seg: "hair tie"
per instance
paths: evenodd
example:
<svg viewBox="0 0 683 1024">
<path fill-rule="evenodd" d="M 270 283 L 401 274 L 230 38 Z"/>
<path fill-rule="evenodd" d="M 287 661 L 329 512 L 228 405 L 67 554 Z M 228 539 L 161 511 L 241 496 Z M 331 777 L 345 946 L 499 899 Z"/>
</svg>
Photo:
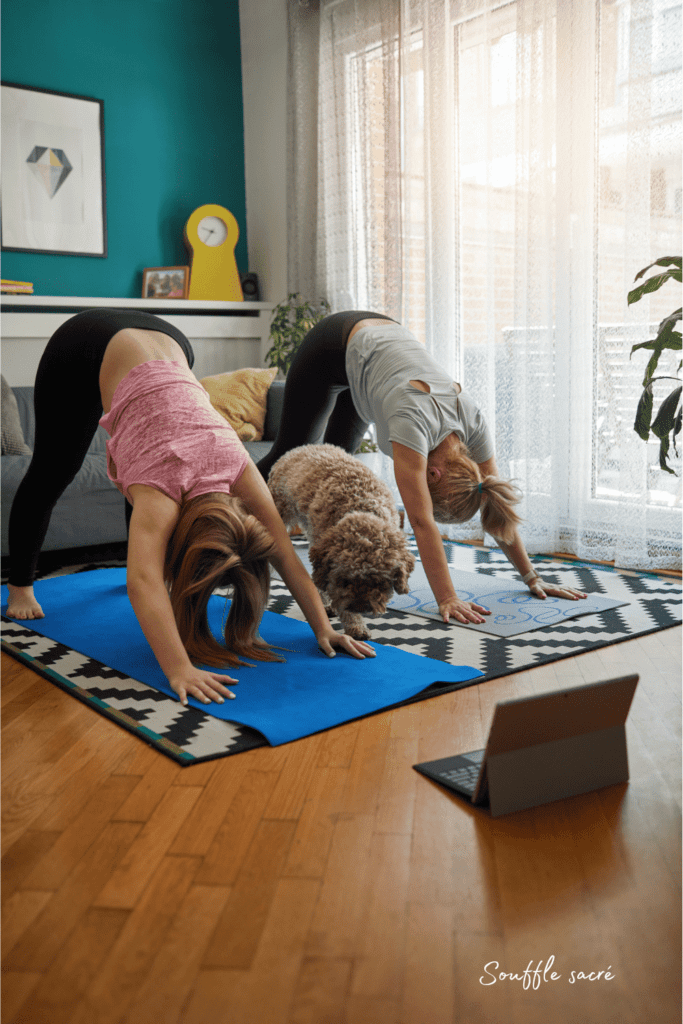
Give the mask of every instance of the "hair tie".
<svg viewBox="0 0 683 1024">
<path fill-rule="evenodd" d="M 483 488 L 483 483 L 480 481 L 478 484 L 478 493 L 480 493 L 481 495 Z"/>
</svg>

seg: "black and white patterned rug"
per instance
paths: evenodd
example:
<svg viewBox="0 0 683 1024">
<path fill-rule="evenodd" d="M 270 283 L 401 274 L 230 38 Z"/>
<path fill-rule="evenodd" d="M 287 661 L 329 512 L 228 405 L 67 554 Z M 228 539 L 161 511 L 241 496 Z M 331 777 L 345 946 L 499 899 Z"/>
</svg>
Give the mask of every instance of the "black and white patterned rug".
<svg viewBox="0 0 683 1024">
<path fill-rule="evenodd" d="M 620 607 L 508 638 L 492 636 L 402 612 L 390 612 L 370 620 L 373 642 L 389 644 L 419 655 L 454 664 L 475 666 L 485 674 L 477 683 L 674 626 L 681 623 L 681 584 L 678 579 L 633 571 L 621 571 L 582 562 L 537 556 L 532 560 L 545 580 L 629 602 Z M 194 708 L 183 708 L 176 700 L 39 634 L 22 624 L 2 617 L 2 649 L 180 763 L 191 764 L 268 744 L 261 734 L 248 727 L 224 722 Z M 462 569 L 517 581 L 517 574 L 500 551 L 449 542 L 446 546 L 450 563 Z M 301 619 L 300 610 L 282 582 L 274 578 L 268 610 Z M 454 687 L 434 685 L 412 700 L 419 700 L 445 692 Z M 60 572 L 78 572 L 103 567 L 105 563 L 90 563 L 67 567 Z"/>
</svg>

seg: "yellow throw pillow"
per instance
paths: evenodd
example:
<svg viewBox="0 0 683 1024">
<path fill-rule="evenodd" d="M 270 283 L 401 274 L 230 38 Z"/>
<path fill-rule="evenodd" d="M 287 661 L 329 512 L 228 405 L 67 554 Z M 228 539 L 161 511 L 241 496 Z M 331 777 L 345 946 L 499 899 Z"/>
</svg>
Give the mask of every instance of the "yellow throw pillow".
<svg viewBox="0 0 683 1024">
<path fill-rule="evenodd" d="M 265 422 L 268 390 L 277 373 L 277 368 L 258 369 L 246 368 L 240 370 L 204 377 L 200 382 L 207 391 L 213 406 L 233 427 L 242 441 L 258 441 L 262 439 Z"/>
</svg>

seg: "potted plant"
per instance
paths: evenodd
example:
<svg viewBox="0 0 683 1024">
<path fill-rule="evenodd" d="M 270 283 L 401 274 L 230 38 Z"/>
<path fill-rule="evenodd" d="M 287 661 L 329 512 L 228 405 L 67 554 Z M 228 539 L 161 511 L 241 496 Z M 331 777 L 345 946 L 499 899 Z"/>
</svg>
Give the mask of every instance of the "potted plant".
<svg viewBox="0 0 683 1024">
<path fill-rule="evenodd" d="M 656 381 L 669 380 L 679 381 L 681 377 L 655 376 L 655 371 L 660 357 L 665 349 L 681 352 L 681 331 L 675 329 L 676 323 L 681 319 L 682 309 L 678 308 L 660 323 L 656 337 L 652 340 L 634 345 L 631 350 L 631 356 L 637 349 L 645 349 L 652 352 L 643 377 L 643 391 L 638 404 L 633 430 L 646 442 L 652 432 L 660 441 L 659 466 L 667 472 L 676 475 L 666 461 L 671 445 L 677 455 L 676 438 L 681 431 L 682 421 L 681 396 L 682 388 L 680 382 L 662 402 L 653 420 L 653 385 Z M 669 280 L 682 282 L 682 257 L 665 257 L 657 260 L 639 272 L 635 278 L 635 282 L 654 267 L 663 267 L 667 269 L 648 278 L 640 285 L 628 293 L 628 305 L 638 301 L 646 294 L 656 291 Z M 682 364 L 680 360 L 677 368 L 679 375 Z"/>
<path fill-rule="evenodd" d="M 330 305 L 323 299 L 316 305 L 304 300 L 299 293 L 290 293 L 286 301 L 281 302 L 273 311 L 270 330 L 271 347 L 267 353 L 265 358 L 267 366 L 276 367 L 284 377 L 290 368 L 293 356 L 306 335 L 314 325 L 330 312 Z"/>
</svg>

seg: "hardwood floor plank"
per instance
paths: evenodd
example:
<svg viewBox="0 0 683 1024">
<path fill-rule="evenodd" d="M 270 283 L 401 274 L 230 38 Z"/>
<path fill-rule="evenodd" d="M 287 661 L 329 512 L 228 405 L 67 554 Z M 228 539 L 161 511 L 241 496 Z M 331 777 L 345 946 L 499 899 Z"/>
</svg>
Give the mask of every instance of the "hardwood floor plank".
<svg viewBox="0 0 683 1024">
<path fill-rule="evenodd" d="M 166 757 L 157 757 L 150 764 L 149 769 L 135 785 L 127 799 L 118 809 L 116 816 L 117 820 L 145 822 L 152 816 L 168 789 L 176 780 L 183 770 L 180 766 Z"/>
<path fill-rule="evenodd" d="M 479 687 L 469 687 L 450 694 L 443 695 L 415 705 L 410 709 L 415 717 L 418 739 L 417 762 L 432 760 L 452 754 L 480 748 L 484 745 L 484 737 L 480 723 L 480 707 L 481 701 Z"/>
<path fill-rule="evenodd" d="M 303 959 L 303 949 L 319 887 L 318 881 L 302 879 L 283 879 L 276 887 L 254 957 L 251 970 L 215 970 L 211 972 L 213 984 L 209 984 L 206 971 L 199 977 L 197 989 L 181 1020 L 181 1024 L 196 1024 L 208 1020 L 216 1024 L 286 1024 L 294 997 Z M 273 828 L 284 829 L 284 822 L 269 822 Z"/>
<path fill-rule="evenodd" d="M 457 798 L 426 778 L 419 778 L 417 784 L 414 817 L 413 844 L 411 854 L 411 873 L 408 899 L 413 903 L 432 905 L 450 906 L 453 898 L 454 885 L 453 868 L 453 850 L 457 848 L 462 830 L 467 830 L 464 840 L 465 847 L 469 848 L 469 838 L 473 830 L 476 812 L 458 804 Z"/>
<path fill-rule="evenodd" d="M 29 690 L 35 690 L 35 697 L 39 696 L 37 688 L 39 680 L 35 673 L 27 672 L 25 664 L 7 654 L 3 650 L 1 659 L 2 673 L 2 691 L 0 695 L 0 708 L 5 708 L 7 704 L 21 694 Z"/>
<path fill-rule="evenodd" d="M 40 914 L 51 897 L 51 892 L 24 890 L 16 893 L 8 899 L 3 909 L 2 934 L 2 956 L 3 964 L 9 966 L 8 959 L 13 949 L 22 936 Z"/>
<path fill-rule="evenodd" d="M 304 806 L 309 788 L 316 772 L 323 743 L 322 734 L 305 737 L 289 745 L 288 758 L 280 773 L 276 784 L 264 812 L 264 817 L 269 819 L 290 820 L 298 819 Z"/>
<path fill-rule="evenodd" d="M 171 853 L 192 856 L 205 856 L 210 849 L 243 782 L 248 771 L 248 762 L 240 757 L 234 756 L 215 763 L 216 769 L 203 786 L 202 791 L 195 805 L 178 833 L 170 850 Z"/>
<path fill-rule="evenodd" d="M 118 759 L 112 770 L 112 774 L 133 775 L 141 778 L 149 771 L 159 758 L 159 752 L 144 742 L 137 740 L 126 749 L 121 751 Z"/>
<path fill-rule="evenodd" d="M 2 859 L 2 904 L 20 888 L 26 888 L 24 882 L 34 868 L 55 844 L 62 834 L 57 831 L 27 830 L 7 852 Z"/>
<path fill-rule="evenodd" d="M 351 994 L 348 999 L 346 1006 L 346 1024 L 401 1024 L 400 1015 L 400 1005 L 398 999 L 390 999 L 379 997 L 360 996 Z"/>
<path fill-rule="evenodd" d="M 287 1019 L 287 1024 L 345 1024 L 346 1017 L 345 1006 L 350 986 L 352 967 L 352 962 L 347 959 L 305 957 L 302 962 Z"/>
<path fill-rule="evenodd" d="M 377 782 L 384 770 L 389 744 L 389 713 L 381 713 L 364 720 L 363 728 L 359 730 L 348 774 L 343 803 L 343 813 L 350 815 L 374 815 L 377 808 L 378 798 Z"/>
<path fill-rule="evenodd" d="M 72 746 L 53 764 L 42 764 L 29 770 L 29 764 L 24 765 L 23 773 L 19 773 L 10 780 L 3 779 L 3 812 L 2 845 L 3 852 L 13 845 L 28 827 L 44 826 L 43 816 L 58 803 L 64 793 L 70 794 L 69 784 L 82 773 L 107 771 L 107 756 L 113 756 L 112 752 L 118 742 L 123 742 L 111 730 L 111 723 L 90 712 L 91 725 L 85 734 L 78 736 Z"/>
<path fill-rule="evenodd" d="M 193 885 L 188 892 L 160 945 L 158 952 L 142 985 L 135 995 L 131 1006 L 121 1024 L 150 1024 L 153 1020 L 166 1024 L 177 1024 L 191 991 L 207 945 L 230 894 L 229 888 Z M 188 936 L 192 937 L 188 944 Z"/>
<path fill-rule="evenodd" d="M 35 763 L 54 764 L 73 746 L 74 738 L 84 736 L 97 722 L 92 711 L 57 688 L 46 680 L 41 680 L 41 685 L 45 688 L 40 697 L 3 728 L 4 773 L 9 780 L 27 762 Z"/>
<path fill-rule="evenodd" d="M 405 971 L 407 917 L 406 912 L 409 877 L 411 844 L 410 836 L 377 834 L 373 836 L 370 852 L 370 883 L 359 949 L 360 955 L 356 958 L 351 990 L 352 995 L 393 998 L 400 992 Z"/>
<path fill-rule="evenodd" d="M 360 727 L 360 723 L 352 722 L 334 728 L 322 734 L 322 743 L 318 763 L 320 767 L 341 768 L 348 768 L 350 765 L 357 737 Z"/>
<path fill-rule="evenodd" d="M 19 972 L 5 971 L 2 976 L 1 1012 L 3 1024 L 11 1024 L 16 1020 L 21 1009 L 37 986 L 41 978 L 40 972 Z"/>
<path fill-rule="evenodd" d="M 174 785 L 206 787 L 218 770 L 223 761 L 219 760 L 212 760 L 212 761 L 196 764 L 182 766 L 182 770 L 176 777 L 174 781 Z"/>
<path fill-rule="evenodd" d="M 170 787 L 160 803 L 139 834 L 121 863 L 115 869 L 99 894 L 93 901 L 94 906 L 127 909 L 135 908 L 150 880 L 164 859 L 178 831 L 202 791 L 195 788 Z"/>
<path fill-rule="evenodd" d="M 21 716 L 28 717 L 31 710 L 44 694 L 44 681 L 27 679 L 25 675 L 21 675 L 13 680 L 5 678 L 3 662 L 2 699 L 1 703 L 2 711 L 2 730 L 9 731 L 9 727 Z"/>
<path fill-rule="evenodd" d="M 135 737 L 118 729 L 112 730 L 107 722 L 98 716 L 97 751 L 88 759 L 51 794 L 51 798 L 44 810 L 32 823 L 32 827 L 48 830 L 57 829 L 63 831 L 70 825 L 101 787 L 103 778 L 108 778 L 112 769 L 119 759 L 122 751 L 139 742 Z"/>
<path fill-rule="evenodd" d="M 214 1024 L 237 1024 L 231 1015 L 237 992 L 248 972 L 244 971 L 209 969 L 200 971 L 197 975 L 192 993 L 179 1019 L 179 1024 L 205 1024 L 210 1021 Z"/>
<path fill-rule="evenodd" d="M 48 893 L 49 898 L 39 914 L 5 958 L 5 962 L 10 969 L 23 970 L 37 969 L 46 972 L 78 923 L 82 915 L 87 912 L 96 896 L 131 847 L 140 829 L 138 823 L 112 823 L 103 829 L 100 835 L 63 883 L 56 893 Z"/>
<path fill-rule="evenodd" d="M 256 954 L 295 830 L 295 822 L 271 821 L 263 820 L 256 831 L 251 845 L 247 851 L 232 891 L 203 958 L 202 968 L 248 969 Z"/>
<path fill-rule="evenodd" d="M 194 858 L 164 857 L 157 867 L 147 886 L 126 921 L 104 962 L 76 1006 L 71 1019 L 72 1024 L 118 1024 L 133 1004 L 137 993 L 146 979 L 177 912 L 193 882 L 198 863 Z"/>
<path fill-rule="evenodd" d="M 124 777 L 113 777 L 105 780 L 77 818 L 62 832 L 58 840 L 38 863 L 24 884 L 25 888 L 56 890 L 60 887 L 76 865 L 99 836 L 110 820 L 116 820 L 118 809 L 130 792 L 134 780 Z"/>
<path fill-rule="evenodd" d="M 322 878 L 325 871 L 335 825 L 341 810 L 347 779 L 347 770 L 343 768 L 318 768 L 311 780 L 306 800 L 302 809 L 283 872 L 284 876 L 297 877 Z"/>
<path fill-rule="evenodd" d="M 454 952 L 453 948 L 454 916 L 452 909 L 440 906 L 411 903 L 407 907 L 406 967 L 401 1006 L 401 1021 L 413 1024 L 449 1024 L 453 1020 L 457 997 L 454 984 L 453 972 Z"/>
<path fill-rule="evenodd" d="M 375 833 L 411 835 L 413 830 L 415 797 L 418 775 L 411 767 L 418 761 L 419 740 L 414 711 L 412 715 L 402 715 L 391 713 L 390 732 L 384 765 L 380 776 L 377 781 L 377 808 L 375 820 Z"/>
<path fill-rule="evenodd" d="M 501 911 L 505 932 L 514 931 L 516 935 L 538 934 L 540 923 L 547 919 L 562 921 L 563 933 L 568 926 L 568 919 L 578 915 L 584 917 L 590 915 L 590 903 L 573 843 L 567 846 L 563 837 L 552 832 L 557 825 L 556 805 L 546 805 L 542 812 L 540 808 L 496 819 L 491 819 L 489 827 L 493 836 L 497 882 L 501 890 Z"/>
<path fill-rule="evenodd" d="M 66 943 L 57 953 L 49 969 L 41 977 L 41 981 L 21 1008 L 16 1024 L 70 1024 L 77 1005 L 109 954 L 129 916 L 129 911 L 92 908 L 82 917 Z"/>
<path fill-rule="evenodd" d="M 307 956 L 346 958 L 357 956 L 362 936 L 362 928 L 372 880 L 369 867 L 373 836 L 374 815 L 349 815 L 345 812 L 335 824 L 329 856 L 318 903 L 315 909 L 306 948 Z"/>
<path fill-rule="evenodd" d="M 228 810 L 204 858 L 197 877 L 197 884 L 234 885 L 263 815 L 264 810 L 280 775 L 275 772 L 248 771 L 244 774 L 242 783 L 229 805 Z"/>
<path fill-rule="evenodd" d="M 391 836 L 412 836 L 418 775 L 413 769 L 413 765 L 418 763 L 418 735 L 412 736 L 391 736 L 388 742 L 386 755 L 380 776 L 377 781 L 377 812 L 375 816 L 375 831 Z"/>
</svg>

